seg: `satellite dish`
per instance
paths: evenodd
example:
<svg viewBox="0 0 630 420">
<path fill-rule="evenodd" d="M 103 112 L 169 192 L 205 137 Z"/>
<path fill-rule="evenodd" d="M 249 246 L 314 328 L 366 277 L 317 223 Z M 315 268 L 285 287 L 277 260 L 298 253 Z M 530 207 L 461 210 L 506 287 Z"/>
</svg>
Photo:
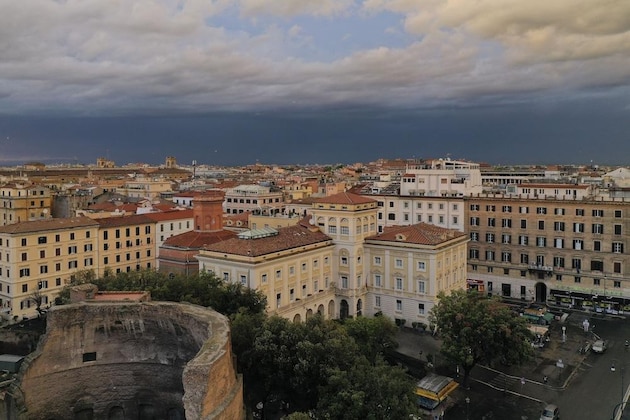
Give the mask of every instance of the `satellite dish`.
<svg viewBox="0 0 630 420">
<path fill-rule="evenodd" d="M 314 225 L 315 225 L 315 221 L 311 218 L 310 220 L 309 218 L 309 224 Z"/>
</svg>

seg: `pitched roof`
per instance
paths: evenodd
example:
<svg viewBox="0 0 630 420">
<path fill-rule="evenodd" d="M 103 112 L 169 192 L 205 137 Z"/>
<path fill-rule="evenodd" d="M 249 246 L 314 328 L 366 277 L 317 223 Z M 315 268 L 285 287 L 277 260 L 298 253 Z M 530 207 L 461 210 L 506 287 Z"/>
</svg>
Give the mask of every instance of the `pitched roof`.
<svg viewBox="0 0 630 420">
<path fill-rule="evenodd" d="M 209 251 L 218 252 L 227 254 L 249 256 L 255 257 L 313 244 L 329 241 L 332 239 L 317 229 L 312 229 L 301 224 L 292 226 L 277 229 L 278 233 L 277 235 L 251 239 L 246 239 L 234 238 L 212 244 L 203 248 Z"/>
<path fill-rule="evenodd" d="M 349 192 L 345 191 L 340 193 L 314 200 L 315 203 L 336 204 L 347 204 L 352 205 L 361 204 L 372 203 L 376 202 L 376 200 Z"/>
<path fill-rule="evenodd" d="M 29 233 L 43 231 L 57 230 L 78 228 L 87 227 L 96 227 L 100 226 L 97 222 L 89 218 L 81 216 L 83 217 L 63 218 L 56 218 L 44 220 L 21 222 L 4 226 L 0 226 L 0 233 L 16 234 L 23 233 Z"/>
<path fill-rule="evenodd" d="M 237 233 L 228 230 L 210 231 L 191 231 L 170 237 L 164 242 L 162 246 L 167 247 L 194 249 L 200 249 L 208 245 L 236 237 Z"/>
<path fill-rule="evenodd" d="M 100 226 L 104 228 L 124 226 L 128 226 L 141 224 L 145 224 L 156 223 L 145 214 L 135 214 L 129 216 L 111 217 L 96 219 L 95 220 Z"/>
<path fill-rule="evenodd" d="M 175 210 L 160 212 L 145 213 L 144 215 L 157 222 L 163 221 L 183 219 L 192 218 L 193 216 L 193 209 L 187 209 L 185 210 Z"/>
<path fill-rule="evenodd" d="M 437 245 L 459 237 L 466 237 L 466 233 L 453 229 L 448 229 L 425 223 L 418 223 L 418 224 L 407 226 L 398 226 L 386 227 L 383 233 L 365 238 L 369 240 L 400 242 L 424 245 Z"/>
</svg>

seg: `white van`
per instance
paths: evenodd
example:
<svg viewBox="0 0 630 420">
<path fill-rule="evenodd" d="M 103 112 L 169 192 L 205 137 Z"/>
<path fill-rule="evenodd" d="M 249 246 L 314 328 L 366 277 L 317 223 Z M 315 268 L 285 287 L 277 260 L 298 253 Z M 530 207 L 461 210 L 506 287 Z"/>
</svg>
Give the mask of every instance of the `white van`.
<svg viewBox="0 0 630 420">
<path fill-rule="evenodd" d="M 595 353 L 604 353 L 604 352 L 606 349 L 607 348 L 606 343 L 604 340 L 596 340 L 593 344 L 591 350 Z"/>
</svg>

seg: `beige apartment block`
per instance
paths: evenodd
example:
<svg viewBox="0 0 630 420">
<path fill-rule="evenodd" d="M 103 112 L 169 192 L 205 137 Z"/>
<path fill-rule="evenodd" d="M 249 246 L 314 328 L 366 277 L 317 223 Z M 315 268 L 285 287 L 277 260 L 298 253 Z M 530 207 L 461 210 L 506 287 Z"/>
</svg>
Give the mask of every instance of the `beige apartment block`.
<svg viewBox="0 0 630 420">
<path fill-rule="evenodd" d="M 51 210 L 52 200 L 49 188 L 25 182 L 10 182 L 0 186 L 0 198 L 2 202 L 0 209 L 2 213 L 0 217 L 0 225 L 5 225 L 22 222 L 51 219 Z"/>
<path fill-rule="evenodd" d="M 122 187 L 116 188 L 115 192 L 125 195 L 131 198 L 143 198 L 152 199 L 159 198 L 162 193 L 173 192 L 173 184 L 171 180 L 166 178 L 138 177 L 131 180 L 127 180 Z"/>
<path fill-rule="evenodd" d="M 468 257 L 468 276 L 471 287 L 481 288 L 489 293 L 519 299 L 601 312 L 617 313 L 630 311 L 630 260 L 627 256 L 630 230 L 630 201 L 621 199 L 607 200 L 580 195 L 580 189 L 563 186 L 560 192 L 563 199 L 557 199 L 548 193 L 512 195 L 482 195 L 466 198 L 466 230 L 470 238 Z M 520 184 L 519 190 L 527 189 L 526 184 Z"/>
<path fill-rule="evenodd" d="M 228 239 L 206 246 L 197 256 L 200 271 L 213 273 L 226 281 L 237 282 L 247 287 L 261 291 L 267 298 L 269 312 L 298 321 L 306 319 L 318 312 L 328 318 L 338 318 L 338 311 L 332 286 L 333 266 L 333 247 L 332 240 L 310 224 L 304 222 L 296 225 L 277 229 L 269 228 L 253 230 L 240 233 L 237 238 Z"/>
<path fill-rule="evenodd" d="M 234 188 L 230 188 L 225 194 L 224 205 L 224 212 L 228 214 L 235 214 L 247 212 L 257 212 L 263 214 L 276 214 L 282 211 L 284 204 L 284 195 L 281 190 L 275 191 L 270 187 L 255 185 L 240 185 Z"/>
<path fill-rule="evenodd" d="M 95 220 L 99 226 L 99 246 L 97 270 L 97 276 L 155 268 L 156 255 L 155 240 L 155 231 L 156 221 L 146 215 L 133 215 L 129 216 L 105 218 Z"/>
<path fill-rule="evenodd" d="M 448 294 L 453 290 L 466 288 L 466 263 L 468 238 L 465 233 L 451 229 L 447 229 L 424 223 L 386 228 L 384 233 L 366 238 L 364 247 L 368 290 L 366 313 L 370 315 L 380 312 L 395 320 L 399 324 L 411 326 L 414 321 L 429 325 L 428 314 L 438 302 L 437 296 L 441 292 Z"/>
<path fill-rule="evenodd" d="M 0 306 L 3 317 L 32 317 L 36 315 L 36 301 L 40 298 L 42 308 L 51 304 L 59 292 L 71 279 L 78 270 L 95 269 L 97 264 L 98 223 L 88 218 L 78 218 L 56 219 L 18 223 L 0 227 Z"/>
</svg>

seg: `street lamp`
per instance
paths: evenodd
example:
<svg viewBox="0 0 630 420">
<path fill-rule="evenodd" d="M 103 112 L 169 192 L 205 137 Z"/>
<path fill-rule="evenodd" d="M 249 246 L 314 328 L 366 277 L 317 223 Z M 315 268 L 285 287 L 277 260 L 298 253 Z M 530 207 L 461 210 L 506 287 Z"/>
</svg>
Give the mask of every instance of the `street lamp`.
<svg viewBox="0 0 630 420">
<path fill-rule="evenodd" d="M 465 398 L 466 406 L 466 420 L 469 420 L 469 409 L 470 399 L 468 396 Z"/>
</svg>

